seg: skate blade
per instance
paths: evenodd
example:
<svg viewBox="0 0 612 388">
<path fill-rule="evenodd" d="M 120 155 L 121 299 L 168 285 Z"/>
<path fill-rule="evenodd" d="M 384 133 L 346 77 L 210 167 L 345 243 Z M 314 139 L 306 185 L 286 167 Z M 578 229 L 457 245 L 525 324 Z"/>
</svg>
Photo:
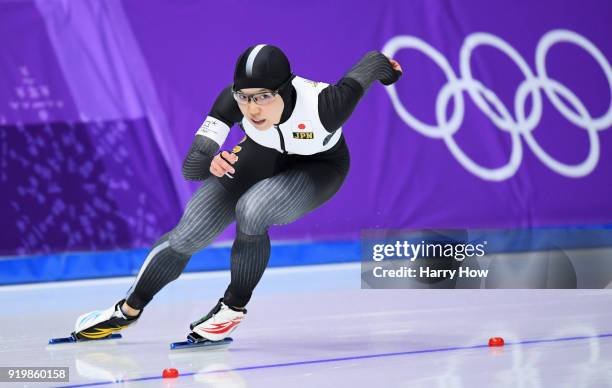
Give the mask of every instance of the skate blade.
<svg viewBox="0 0 612 388">
<path fill-rule="evenodd" d="M 94 339 L 90 340 L 82 339 L 76 340 L 73 336 L 65 337 L 53 338 L 49 340 L 48 344 L 51 345 L 64 344 L 71 343 L 90 342 L 103 341 L 117 339 L 121 339 L 122 335 L 118 333 L 112 333 L 109 337 L 102 339 Z"/>
<path fill-rule="evenodd" d="M 170 350 L 178 350 L 198 348 L 218 349 L 222 349 L 226 348 L 233 342 L 233 338 L 227 338 L 222 340 L 216 341 L 205 340 L 196 342 L 188 341 L 176 342 L 170 344 Z"/>
</svg>

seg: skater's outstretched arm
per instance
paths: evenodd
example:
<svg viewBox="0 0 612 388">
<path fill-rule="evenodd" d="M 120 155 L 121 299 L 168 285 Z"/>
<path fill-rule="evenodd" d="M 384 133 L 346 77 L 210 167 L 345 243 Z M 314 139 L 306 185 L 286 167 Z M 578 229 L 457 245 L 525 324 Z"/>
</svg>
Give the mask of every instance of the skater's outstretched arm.
<svg viewBox="0 0 612 388">
<path fill-rule="evenodd" d="M 242 119 L 242 114 L 232 96 L 231 85 L 222 91 L 216 100 L 208 116 L 196 134 L 189 151 L 183 163 L 182 170 L 183 176 L 188 180 L 204 180 L 210 176 L 210 166 L 213 158 L 225 141 L 229 133 L 231 126 Z"/>
<path fill-rule="evenodd" d="M 330 132 L 337 130 L 349 118 L 360 99 L 367 91 L 373 82 L 378 80 L 385 85 L 391 84 L 397 81 L 400 77 L 402 73 L 401 66 L 395 61 L 376 51 L 371 51 L 366 54 L 339 82 L 324 89 L 319 95 L 318 108 L 321 122 L 326 129 Z"/>
</svg>

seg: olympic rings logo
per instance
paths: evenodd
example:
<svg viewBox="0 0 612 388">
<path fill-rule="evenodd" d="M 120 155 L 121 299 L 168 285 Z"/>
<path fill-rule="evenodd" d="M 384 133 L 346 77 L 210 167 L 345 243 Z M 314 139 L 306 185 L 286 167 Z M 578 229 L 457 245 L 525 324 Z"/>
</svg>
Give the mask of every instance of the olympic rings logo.
<svg viewBox="0 0 612 388">
<path fill-rule="evenodd" d="M 572 43 L 584 49 L 597 63 L 605 75 L 612 96 L 612 70 L 610 64 L 596 46 L 580 34 L 567 30 L 552 30 L 545 34 L 538 43 L 535 57 L 536 75 L 519 53 L 500 37 L 487 33 L 473 33 L 468 36 L 460 50 L 460 77 L 457 76 L 444 56 L 437 50 L 422 40 L 412 36 L 397 36 L 388 41 L 382 51 L 391 58 L 401 49 L 415 49 L 426 55 L 436 63 L 444 73 L 448 81 L 441 89 L 436 97 L 435 113 L 437 125 L 429 125 L 415 118 L 401 103 L 394 84 L 386 87 L 395 110 L 406 124 L 425 136 L 443 140 L 452 154 L 461 165 L 476 176 L 488 181 L 501 181 L 512 177 L 520 167 L 523 153 L 522 137 L 527 145 L 540 161 L 560 175 L 576 178 L 585 176 L 591 173 L 599 161 L 600 149 L 599 131 L 607 129 L 612 123 L 612 98 L 607 112 L 599 117 L 593 117 L 580 99 L 562 83 L 548 77 L 546 66 L 546 57 L 551 47 L 560 42 Z M 498 128 L 511 136 L 512 149 L 507 163 L 502 167 L 488 168 L 477 164 L 458 146 L 453 137 L 460 127 L 464 117 L 464 99 L 463 94 L 466 90 L 475 104 Z M 586 130 L 590 145 L 587 157 L 579 164 L 568 164 L 555 159 L 540 146 L 532 135 L 534 128 L 539 124 L 542 114 L 542 90 L 555 108 L 571 123 Z M 489 45 L 506 54 L 516 65 L 525 77 L 514 94 L 514 108 L 511 113 L 495 93 L 473 77 L 471 67 L 471 56 L 474 49 L 482 45 Z M 532 107 L 530 114 L 526 116 L 526 99 L 531 95 Z M 447 117 L 447 109 L 451 97 L 454 103 L 454 111 Z"/>
</svg>

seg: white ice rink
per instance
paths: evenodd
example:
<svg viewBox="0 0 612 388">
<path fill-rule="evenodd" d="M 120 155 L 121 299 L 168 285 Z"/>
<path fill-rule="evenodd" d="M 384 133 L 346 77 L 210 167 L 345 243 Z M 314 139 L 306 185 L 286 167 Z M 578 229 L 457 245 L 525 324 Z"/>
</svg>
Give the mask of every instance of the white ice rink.
<svg viewBox="0 0 612 388">
<path fill-rule="evenodd" d="M 229 280 L 229 273 L 222 272 L 185 275 L 164 289 L 148 307 L 137 325 L 124 331 L 124 338 L 116 341 L 47 346 L 47 339 L 70 334 L 78 314 L 107 307 L 124 295 L 132 281 L 128 278 L 21 286 L 0 287 L 0 366 L 68 366 L 71 380 L 67 383 L 0 383 L 1 387 L 38 386 L 218 387 L 612 387 L 612 290 L 539 291 L 535 290 L 360 290 L 360 266 L 356 264 L 268 269 L 250 304 L 247 318 L 233 335 L 234 342 L 228 350 L 207 350 L 169 351 L 168 343 L 184 340 L 190 322 L 207 313 L 223 292 Z M 502 348 L 489 348 L 486 341 L 493 336 L 503 336 L 508 344 Z M 176 367 L 182 375 L 176 379 L 161 379 L 162 369 Z"/>
</svg>

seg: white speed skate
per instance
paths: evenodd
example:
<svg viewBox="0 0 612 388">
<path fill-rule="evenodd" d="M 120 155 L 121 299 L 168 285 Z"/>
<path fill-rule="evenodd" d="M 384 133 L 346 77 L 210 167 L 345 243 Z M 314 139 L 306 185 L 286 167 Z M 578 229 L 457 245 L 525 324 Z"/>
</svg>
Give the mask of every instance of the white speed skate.
<svg viewBox="0 0 612 388">
<path fill-rule="evenodd" d="M 231 307 L 223 303 L 221 298 L 216 306 L 204 317 L 190 324 L 192 332 L 188 334 L 187 341 L 172 343 L 170 349 L 183 349 L 195 347 L 224 347 L 233 341 L 229 336 L 237 327 L 244 318 L 247 312 L 246 309 L 239 309 Z"/>
<path fill-rule="evenodd" d="M 220 299 L 216 306 L 204 317 L 190 324 L 190 328 L 192 332 L 209 341 L 220 341 L 228 337 L 235 330 L 246 315 L 246 309 L 238 309 L 228 306 Z"/>
</svg>

